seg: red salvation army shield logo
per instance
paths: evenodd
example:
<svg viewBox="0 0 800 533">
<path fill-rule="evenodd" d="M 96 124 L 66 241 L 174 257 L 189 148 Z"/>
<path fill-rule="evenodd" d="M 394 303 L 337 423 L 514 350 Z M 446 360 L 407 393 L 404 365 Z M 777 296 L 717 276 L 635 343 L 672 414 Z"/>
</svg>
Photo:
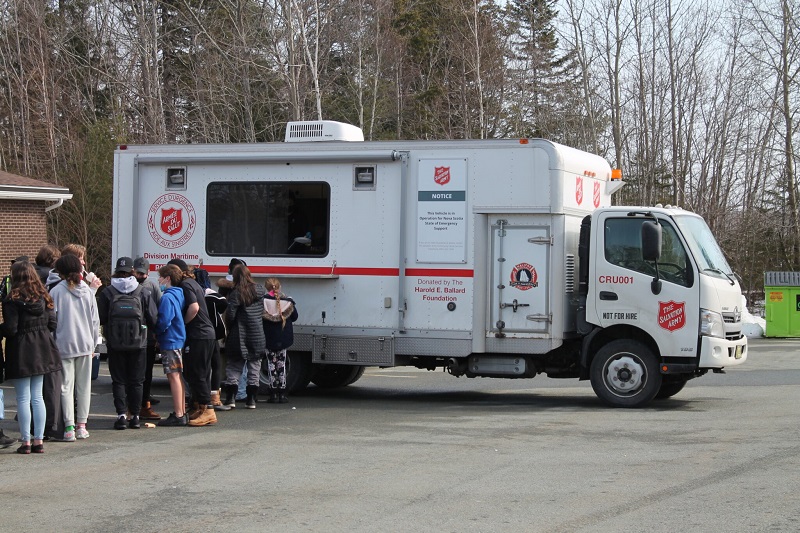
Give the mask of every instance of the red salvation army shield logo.
<svg viewBox="0 0 800 533">
<path fill-rule="evenodd" d="M 510 284 L 511 286 L 520 290 L 528 290 L 532 288 L 538 287 L 538 275 L 535 268 L 531 265 L 527 263 L 520 263 L 515 266 L 510 275 Z"/>
<path fill-rule="evenodd" d="M 171 249 L 181 247 L 190 240 L 196 228 L 196 215 L 192 204 L 187 198 L 179 194 L 171 193 L 161 196 L 152 203 L 148 215 L 148 230 L 152 239 L 161 247 Z"/>
<path fill-rule="evenodd" d="M 168 208 L 170 209 L 161 209 L 161 231 L 166 234 L 172 236 L 180 232 L 183 227 L 183 209 Z"/>
<path fill-rule="evenodd" d="M 595 208 L 598 208 L 600 203 L 600 183 L 596 181 L 595 181 L 593 185 L 593 204 Z"/>
<path fill-rule="evenodd" d="M 685 324 L 685 302 L 667 301 L 669 302 L 659 302 L 658 323 L 660 327 L 671 332 L 682 328 Z"/>
<path fill-rule="evenodd" d="M 434 167 L 434 180 L 437 184 L 442 185 L 449 183 L 451 178 L 450 173 L 450 167 Z"/>
<path fill-rule="evenodd" d="M 583 200 L 583 177 L 578 176 L 580 177 L 576 177 L 576 189 L 575 196 L 577 204 L 580 205 Z"/>
</svg>

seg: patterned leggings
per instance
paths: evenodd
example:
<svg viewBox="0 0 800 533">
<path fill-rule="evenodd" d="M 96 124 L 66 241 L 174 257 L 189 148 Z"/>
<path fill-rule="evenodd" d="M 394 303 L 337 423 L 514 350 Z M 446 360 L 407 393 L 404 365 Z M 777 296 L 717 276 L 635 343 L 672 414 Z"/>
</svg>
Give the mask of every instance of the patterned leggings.
<svg viewBox="0 0 800 533">
<path fill-rule="evenodd" d="M 266 360 L 268 364 L 270 388 L 277 390 L 284 390 L 286 387 L 286 350 L 282 350 L 278 352 L 274 352 L 267 350 Z"/>
</svg>

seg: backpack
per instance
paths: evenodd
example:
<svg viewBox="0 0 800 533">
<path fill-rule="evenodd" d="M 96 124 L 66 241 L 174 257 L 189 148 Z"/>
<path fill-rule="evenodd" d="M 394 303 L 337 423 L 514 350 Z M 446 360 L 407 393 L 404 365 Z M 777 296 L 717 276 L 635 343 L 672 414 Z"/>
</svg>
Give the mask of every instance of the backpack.
<svg viewBox="0 0 800 533">
<path fill-rule="evenodd" d="M 208 271 L 204 269 L 200 268 L 196 268 L 193 272 L 195 279 L 198 283 L 203 289 L 210 289 L 211 287 L 210 279 Z"/>
<path fill-rule="evenodd" d="M 143 347 L 147 330 L 144 324 L 144 316 L 141 298 L 141 286 L 136 287 L 134 291 L 128 294 L 123 293 L 110 286 L 106 289 L 111 291 L 111 299 L 109 307 L 109 319 L 104 329 L 107 347 L 115 351 L 128 351 L 137 350 Z"/>
</svg>

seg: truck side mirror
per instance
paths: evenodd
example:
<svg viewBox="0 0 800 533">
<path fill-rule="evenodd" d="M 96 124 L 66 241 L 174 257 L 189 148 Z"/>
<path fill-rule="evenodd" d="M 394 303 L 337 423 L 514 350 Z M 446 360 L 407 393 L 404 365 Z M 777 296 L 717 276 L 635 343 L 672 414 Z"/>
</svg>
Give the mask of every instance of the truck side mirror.
<svg viewBox="0 0 800 533">
<path fill-rule="evenodd" d="M 662 227 L 657 223 L 649 220 L 643 222 L 641 227 L 642 255 L 644 260 L 650 262 L 657 262 L 660 257 L 662 242 Z"/>
</svg>

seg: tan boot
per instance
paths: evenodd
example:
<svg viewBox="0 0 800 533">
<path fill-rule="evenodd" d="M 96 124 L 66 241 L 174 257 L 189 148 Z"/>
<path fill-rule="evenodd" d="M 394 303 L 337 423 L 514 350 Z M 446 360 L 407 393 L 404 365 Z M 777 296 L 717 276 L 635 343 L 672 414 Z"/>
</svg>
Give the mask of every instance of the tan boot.
<svg viewBox="0 0 800 533">
<path fill-rule="evenodd" d="M 139 417 L 143 420 L 161 420 L 162 417 L 152 409 L 150 401 L 146 401 L 144 406 L 140 410 Z"/>
<path fill-rule="evenodd" d="M 201 426 L 212 425 L 217 423 L 217 418 L 214 409 L 209 409 L 205 406 L 200 406 L 198 410 L 198 415 L 194 418 L 189 420 L 188 425 L 195 427 Z"/>
<path fill-rule="evenodd" d="M 214 407 L 221 406 L 222 404 L 220 396 L 220 391 L 218 390 L 213 390 L 215 391 L 211 391 L 211 406 Z"/>
<path fill-rule="evenodd" d="M 187 414 L 190 421 L 201 415 L 202 409 L 205 409 L 205 406 L 200 406 L 197 402 L 193 402 L 192 405 Z"/>
</svg>

